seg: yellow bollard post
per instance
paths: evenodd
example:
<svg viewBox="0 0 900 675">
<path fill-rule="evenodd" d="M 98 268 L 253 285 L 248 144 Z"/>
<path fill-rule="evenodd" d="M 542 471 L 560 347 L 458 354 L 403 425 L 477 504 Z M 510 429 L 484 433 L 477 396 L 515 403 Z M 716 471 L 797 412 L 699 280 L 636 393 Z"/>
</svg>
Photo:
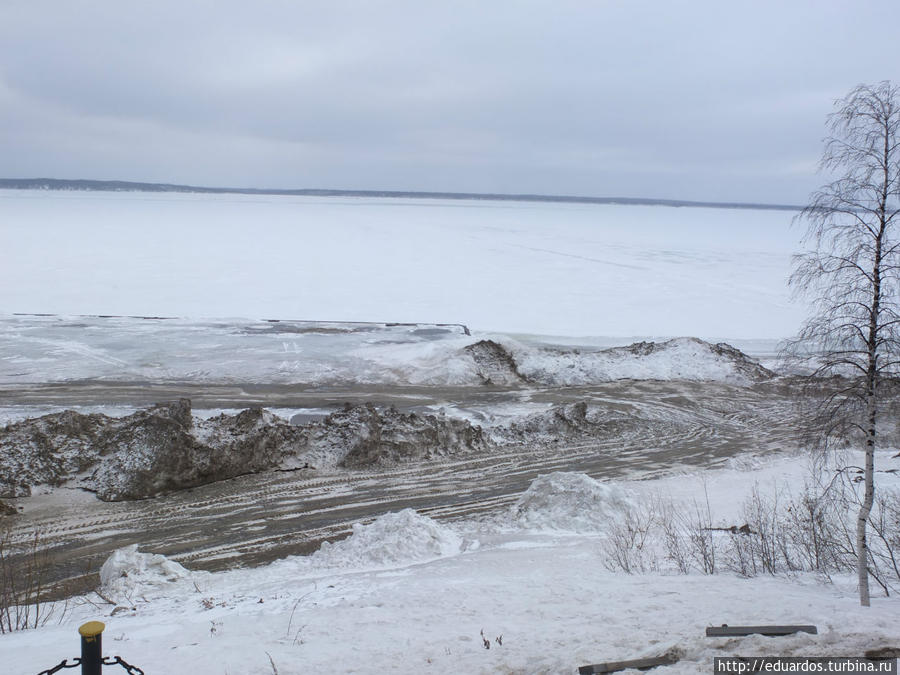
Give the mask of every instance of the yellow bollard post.
<svg viewBox="0 0 900 675">
<path fill-rule="evenodd" d="M 105 628 L 105 624 L 98 621 L 91 621 L 80 626 L 78 630 L 81 637 L 81 669 L 82 675 L 101 675 L 102 663 L 102 633 Z"/>
</svg>

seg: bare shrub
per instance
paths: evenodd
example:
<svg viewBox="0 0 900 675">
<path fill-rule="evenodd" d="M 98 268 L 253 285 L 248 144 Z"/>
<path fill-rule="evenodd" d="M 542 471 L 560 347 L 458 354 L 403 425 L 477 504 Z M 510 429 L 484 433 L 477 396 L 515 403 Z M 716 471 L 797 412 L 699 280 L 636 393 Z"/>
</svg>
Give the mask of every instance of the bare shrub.
<svg viewBox="0 0 900 675">
<path fill-rule="evenodd" d="M 741 510 L 750 530 L 749 537 L 731 533 L 728 552 L 728 568 L 737 573 L 746 576 L 804 571 L 817 573 L 829 580 L 834 573 L 852 573 L 857 567 L 857 542 L 855 516 L 862 502 L 860 474 L 856 467 L 843 466 L 836 470 L 830 480 L 823 481 L 824 473 L 814 473 L 797 496 L 776 488 L 767 496 L 762 494 L 757 484 Z M 900 492 L 887 490 L 877 496 L 870 515 L 870 525 L 873 535 L 867 547 L 869 574 L 887 595 L 900 587 Z"/>
<path fill-rule="evenodd" d="M 864 501 L 861 468 L 850 465 L 845 465 L 836 470 L 834 477 L 822 494 L 825 500 L 825 550 L 836 571 L 851 572 L 857 568 L 857 541 L 854 514 Z M 896 490 L 884 490 L 875 497 L 869 517 L 869 526 L 872 535 L 867 544 L 867 567 L 869 574 L 887 595 L 900 589 L 900 493 Z"/>
<path fill-rule="evenodd" d="M 745 577 L 813 571 L 829 582 L 833 575 L 855 572 L 857 564 L 855 515 L 863 499 L 860 474 L 856 467 L 843 466 L 835 470 L 820 464 L 814 466 L 802 489 L 795 495 L 785 486 L 774 485 L 770 491 L 765 491 L 756 483 L 740 509 L 744 525 L 715 526 L 708 498 L 682 506 L 659 496 L 625 512 L 621 520 L 611 526 L 604 548 L 603 564 L 608 570 L 638 573 L 659 570 L 661 562 L 684 575 L 696 570 L 704 574 L 713 574 L 725 569 Z M 900 490 L 880 490 L 870 516 L 871 537 L 868 548 L 868 566 L 871 577 L 886 594 L 900 590 Z"/>
<path fill-rule="evenodd" d="M 756 549 L 751 543 L 747 536 L 740 534 L 729 534 L 729 538 L 728 547 L 726 551 L 726 567 L 731 571 L 745 577 L 751 577 L 756 576 L 759 572 L 759 565 L 755 553 Z"/>
<path fill-rule="evenodd" d="M 714 574 L 716 570 L 717 544 L 714 537 L 712 515 L 707 493 L 704 486 L 705 501 L 703 505 L 694 500 L 692 506 L 684 510 L 678 508 L 670 501 L 659 500 L 658 519 L 664 542 L 667 560 L 672 563 L 679 572 L 687 574 L 695 568 L 705 574 Z"/>
<path fill-rule="evenodd" d="M 844 510 L 840 490 L 820 490 L 808 481 L 799 497 L 793 497 L 788 489 L 775 486 L 770 494 L 763 494 L 757 483 L 742 506 L 742 515 L 745 522 L 744 531 L 729 532 L 728 568 L 743 576 L 811 571 L 818 572 L 827 577 L 830 573 L 845 569 L 846 554 L 842 552 L 842 544 L 848 533 L 843 523 Z"/>
<path fill-rule="evenodd" d="M 40 533 L 35 531 L 24 540 L 15 544 L 9 528 L 0 532 L 0 633 L 7 633 L 19 630 L 35 628 L 45 625 L 57 611 L 59 604 L 48 600 L 49 587 L 48 583 L 49 553 L 42 546 Z"/>
<path fill-rule="evenodd" d="M 753 557 L 763 572 L 773 575 L 780 570 L 779 557 L 782 556 L 785 569 L 792 569 L 790 559 L 786 557 L 787 549 L 784 542 L 784 534 L 782 530 L 779 515 L 779 503 L 777 485 L 771 497 L 761 495 L 758 482 L 743 506 L 742 512 L 745 522 L 749 526 L 750 535 L 732 535 L 732 537 L 743 536 L 748 543 Z"/>
<path fill-rule="evenodd" d="M 644 572 L 658 569 L 658 555 L 652 544 L 651 534 L 654 530 L 658 518 L 656 500 L 634 507 L 627 508 L 622 518 L 611 525 L 604 548 L 604 565 L 611 571 L 623 571 L 627 573 Z"/>
<path fill-rule="evenodd" d="M 667 558 L 681 574 L 689 574 L 692 567 L 689 546 L 684 531 L 682 514 L 670 499 L 659 501 L 660 506 L 658 523 L 661 530 Z"/>
<path fill-rule="evenodd" d="M 691 555 L 694 562 L 703 574 L 715 574 L 717 570 L 717 545 L 714 537 L 712 515 L 707 491 L 704 485 L 705 504 L 702 508 L 695 500 L 693 504 L 693 510 L 686 516 Z"/>
<path fill-rule="evenodd" d="M 883 589 L 886 594 L 900 587 L 900 492 L 893 490 L 882 490 L 877 494 L 869 525 L 875 535 L 870 543 L 870 572 Z"/>
<path fill-rule="evenodd" d="M 782 514 L 782 524 L 786 542 L 795 557 L 796 564 L 799 569 L 818 573 L 828 580 L 836 572 L 850 571 L 855 563 L 855 554 L 845 546 L 845 542 L 852 545 L 852 537 L 848 536 L 849 532 L 843 523 L 847 507 L 840 492 L 840 485 L 823 488 L 807 482 L 799 496 L 790 500 Z"/>
</svg>

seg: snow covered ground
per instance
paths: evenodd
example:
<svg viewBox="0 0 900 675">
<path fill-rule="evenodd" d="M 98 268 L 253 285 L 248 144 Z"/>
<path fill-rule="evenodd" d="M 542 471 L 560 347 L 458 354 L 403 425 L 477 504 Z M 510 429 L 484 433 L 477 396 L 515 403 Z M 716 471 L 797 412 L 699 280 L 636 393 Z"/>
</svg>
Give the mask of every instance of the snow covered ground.
<svg viewBox="0 0 900 675">
<path fill-rule="evenodd" d="M 900 601 L 877 594 L 870 609 L 860 609 L 851 580 L 841 577 L 828 584 L 810 575 L 741 578 L 727 572 L 712 576 L 676 574 L 671 570 L 631 575 L 609 571 L 603 564 L 606 535 L 622 504 L 638 504 L 661 492 L 686 505 L 705 492 L 717 523 L 735 524 L 742 500 L 758 482 L 763 492 L 802 482 L 807 463 L 803 457 L 785 456 L 764 463 L 736 460 L 732 467 L 658 480 L 599 485 L 587 479 L 562 475 L 535 485 L 513 508 L 489 519 L 437 522 L 408 510 L 354 528 L 354 535 L 309 556 L 287 558 L 263 567 L 211 574 L 192 572 L 162 558 L 123 550 L 103 570 L 106 592 L 128 609 L 115 611 L 96 596 L 73 601 L 62 624 L 0 636 L 0 650 L 9 673 L 32 673 L 78 655 L 77 625 L 94 618 L 105 621 L 104 649 L 151 673 L 242 674 L 277 673 L 574 673 L 578 665 L 671 653 L 681 660 L 659 673 L 711 673 L 713 657 L 736 655 L 860 656 L 867 649 L 896 645 Z M 819 634 L 785 637 L 705 638 L 704 627 L 723 624 L 815 624 Z M 585 520 L 581 511 L 589 501 L 606 517 Z M 883 468 L 899 463 L 884 452 L 878 458 Z M 885 473 L 892 487 L 899 487 L 897 477 Z M 483 647 L 482 634 L 492 643 L 489 650 Z"/>
<path fill-rule="evenodd" d="M 792 212 L 778 211 L 474 201 L 0 190 L 0 229 L 5 261 L 0 268 L 0 313 L 113 314 L 152 316 L 227 317 L 369 321 L 461 322 L 478 331 L 575 336 L 695 336 L 711 340 L 785 337 L 794 333 L 805 310 L 789 303 L 786 286 L 791 254 L 797 251 L 800 230 L 790 227 Z"/>
<path fill-rule="evenodd" d="M 481 374 L 467 348 L 488 338 L 504 346 L 524 374 L 547 387 L 631 377 L 668 379 L 661 396 L 668 420 L 708 388 L 734 427 L 757 424 L 747 407 L 782 404 L 749 387 L 701 344 L 686 339 L 633 360 L 630 351 L 601 352 L 649 337 L 693 336 L 730 343 L 769 365 L 778 340 L 795 332 L 805 308 L 790 304 L 785 283 L 799 236 L 787 212 L 691 208 L 208 195 L 0 191 L 0 219 L 6 263 L 0 268 L 0 385 L 5 394 L 26 392 L 21 405 L 0 408 L 0 422 L 70 404 L 75 386 L 102 390 L 130 384 L 156 395 L 150 383 L 185 382 L 204 388 L 259 383 L 296 390 L 344 382 L 360 387 L 480 385 Z M 606 567 L 610 531 L 628 512 L 664 495 L 687 507 L 708 495 L 716 525 L 740 525 L 740 505 L 758 481 L 762 490 L 799 489 L 807 468 L 803 457 L 772 453 L 794 445 L 780 436 L 753 447 L 706 413 L 710 424 L 662 425 L 664 436 L 610 437 L 603 451 L 625 463 L 659 445 L 717 461 L 716 470 L 666 466 L 596 474 L 634 477 L 601 483 L 569 472 L 540 477 L 517 501 L 505 492 L 492 510 L 429 510 L 439 521 L 406 509 L 356 524 L 349 538 L 259 567 L 210 573 L 184 568 L 152 551 L 120 550 L 101 573 L 112 607 L 95 594 L 71 599 L 65 614 L 39 629 L 0 635 L 0 659 L 9 673 L 34 673 L 78 655 L 77 626 L 88 619 L 105 621 L 104 648 L 151 673 L 208 675 L 273 673 L 574 673 L 579 665 L 670 653 L 680 658 L 666 673 L 710 673 L 715 655 L 858 655 L 870 648 L 897 645 L 898 600 L 875 593 L 872 609 L 861 610 L 853 580 L 836 576 L 831 584 L 807 574 L 746 579 L 725 571 L 713 576 L 677 574 L 671 566 L 632 576 Z M 268 518 L 289 518 L 264 485 L 258 493 L 215 495 L 184 514 L 243 509 L 242 495 L 266 511 L 257 521 L 235 522 L 245 540 Z M 546 410 L 550 400 L 517 397 L 517 383 L 507 383 L 513 394 L 474 404 L 433 403 L 481 420 Z M 820 634 L 777 638 L 705 639 L 704 627 L 722 624 L 815 623 Z M 288 320 L 464 322 L 474 334 L 457 327 L 310 325 Z M 124 517 L 150 542 L 136 511 L 163 504 L 143 501 L 85 524 L 110 529 Z M 131 412 L 139 401 L 95 399 L 109 415 Z M 603 402 L 658 413 L 643 399 L 621 400 L 606 393 Z M 506 481 L 517 466 L 510 458 L 498 464 L 496 479 Z M 880 453 L 878 468 L 900 468 L 892 453 Z M 439 487 L 415 473 L 417 490 Z M 99 318 L 99 314 L 193 319 Z M 898 474 L 878 474 L 895 487 Z M 279 411 L 289 418 L 303 402 Z M 13 316 L 45 311 L 57 316 Z M 189 552 L 176 557 L 190 567 Z"/>
</svg>

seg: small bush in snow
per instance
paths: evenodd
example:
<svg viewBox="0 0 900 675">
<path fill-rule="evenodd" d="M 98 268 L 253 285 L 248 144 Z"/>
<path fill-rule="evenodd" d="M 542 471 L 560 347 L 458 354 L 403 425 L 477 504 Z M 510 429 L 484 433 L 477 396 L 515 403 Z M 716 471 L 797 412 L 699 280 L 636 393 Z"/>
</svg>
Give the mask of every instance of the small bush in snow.
<svg viewBox="0 0 900 675">
<path fill-rule="evenodd" d="M 657 570 L 659 566 L 659 555 L 654 546 L 653 534 L 656 528 L 658 519 L 657 501 L 652 501 L 647 504 L 629 507 L 625 511 L 622 518 L 611 523 L 607 535 L 607 539 L 604 546 L 604 565 L 611 571 L 621 570 L 627 573 L 641 573 Z"/>
<path fill-rule="evenodd" d="M 10 530 L 0 531 L 0 634 L 20 630 L 37 628 L 46 624 L 57 611 L 59 604 L 46 600 L 48 590 L 47 574 L 50 562 L 48 551 L 44 549 L 40 533 L 36 531 L 23 541 L 14 542 Z M 65 604 L 61 613 L 65 615 Z"/>
<path fill-rule="evenodd" d="M 665 568 L 687 574 L 695 570 L 705 574 L 715 574 L 723 569 L 747 577 L 812 571 L 828 581 L 834 573 L 852 573 L 855 569 L 855 516 L 861 497 L 853 473 L 840 469 L 829 479 L 822 473 L 813 474 L 798 495 L 778 484 L 768 492 L 756 484 L 741 508 L 742 526 L 717 524 L 708 502 L 682 506 L 658 496 L 640 503 L 627 502 L 620 505 L 617 517 L 610 519 L 608 511 L 600 511 L 606 536 L 602 551 L 602 564 L 610 570 L 639 573 Z M 872 579 L 888 594 L 900 588 L 900 490 L 881 489 L 869 520 L 871 529 L 869 569 Z M 590 513 L 578 516 L 582 524 L 592 518 Z"/>
<path fill-rule="evenodd" d="M 703 507 L 695 500 L 690 508 L 678 509 L 671 500 L 659 500 L 659 525 L 665 546 L 666 558 L 680 573 L 689 574 L 694 568 L 705 574 L 716 574 L 717 542 L 714 533 L 711 509 L 707 497 Z"/>
</svg>

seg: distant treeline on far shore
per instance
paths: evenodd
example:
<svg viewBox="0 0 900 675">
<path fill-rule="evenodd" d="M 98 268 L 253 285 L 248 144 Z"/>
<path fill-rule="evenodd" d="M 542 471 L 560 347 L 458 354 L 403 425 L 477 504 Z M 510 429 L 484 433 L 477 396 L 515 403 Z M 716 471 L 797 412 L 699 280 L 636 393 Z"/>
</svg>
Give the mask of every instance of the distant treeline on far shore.
<svg viewBox="0 0 900 675">
<path fill-rule="evenodd" d="M 161 192 L 221 194 L 277 195 L 290 196 L 438 199 L 447 200 L 475 200 L 629 205 L 777 210 L 795 211 L 802 210 L 803 206 L 791 205 L 732 202 L 715 202 L 626 197 L 604 197 L 530 194 L 465 193 L 453 192 L 320 189 L 237 188 L 229 187 L 204 187 L 172 184 L 78 179 L 73 180 L 44 178 L 0 179 L 0 189 L 139 192 Z"/>
</svg>

